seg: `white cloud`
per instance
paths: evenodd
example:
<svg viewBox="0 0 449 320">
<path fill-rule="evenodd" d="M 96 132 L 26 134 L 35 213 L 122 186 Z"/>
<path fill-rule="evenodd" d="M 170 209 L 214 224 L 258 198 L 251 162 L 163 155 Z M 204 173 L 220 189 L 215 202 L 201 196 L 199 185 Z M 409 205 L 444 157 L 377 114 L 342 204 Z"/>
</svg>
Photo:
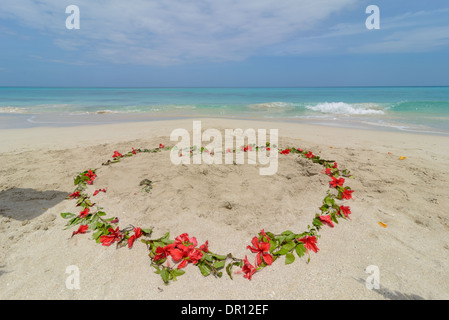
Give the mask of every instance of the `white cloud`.
<svg viewBox="0 0 449 320">
<path fill-rule="evenodd" d="M 449 44 L 449 26 L 447 20 L 448 7 L 444 9 L 414 12 L 407 12 L 393 16 L 384 16 L 381 9 L 381 30 L 367 30 L 362 19 L 357 23 L 338 23 L 319 33 L 312 36 L 304 36 L 279 46 L 277 53 L 281 55 L 290 55 L 308 53 L 340 54 L 355 53 L 393 53 L 426 52 L 434 51 Z"/>
<path fill-rule="evenodd" d="M 423 52 L 430 52 L 449 44 L 449 26 L 437 27 L 417 28 L 405 31 L 395 32 L 381 40 L 366 44 L 362 46 L 350 48 L 349 51 L 356 53 L 400 53 Z"/>
<path fill-rule="evenodd" d="M 54 44 L 65 50 L 84 50 L 87 56 L 97 59 L 105 59 L 115 62 L 129 62 L 139 64 L 172 64 L 187 61 L 210 60 L 208 61 L 240 60 L 262 51 L 268 47 L 298 36 L 311 29 L 334 13 L 354 4 L 357 0 L 281 0 L 166 0 L 162 1 L 136 0 L 132 1 L 120 0 L 99 0 L 95 1 L 81 0 L 74 1 L 62 0 L 3 0 L 0 18 L 14 19 L 22 25 L 40 30 L 54 38 Z M 81 30 L 66 30 L 65 25 L 66 14 L 65 7 L 74 3 L 80 8 Z"/>
</svg>

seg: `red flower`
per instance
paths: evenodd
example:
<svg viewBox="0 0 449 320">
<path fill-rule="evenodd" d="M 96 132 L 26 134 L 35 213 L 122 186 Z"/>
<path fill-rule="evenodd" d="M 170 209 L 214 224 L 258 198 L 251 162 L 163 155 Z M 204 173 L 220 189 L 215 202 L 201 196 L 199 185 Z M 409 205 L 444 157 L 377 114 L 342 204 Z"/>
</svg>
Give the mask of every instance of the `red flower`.
<svg viewBox="0 0 449 320">
<path fill-rule="evenodd" d="M 324 172 L 325 174 L 331 176 L 332 174 L 332 169 L 330 168 L 326 168 Z"/>
<path fill-rule="evenodd" d="M 159 148 L 161 148 L 161 149 L 165 147 L 163 144 L 159 144 Z"/>
<path fill-rule="evenodd" d="M 208 253 L 208 241 L 198 249 L 196 247 L 197 245 L 197 241 L 195 237 L 189 237 L 188 233 L 184 233 L 175 238 L 175 242 L 164 247 L 158 247 L 155 252 L 156 254 L 154 260 L 157 261 L 169 256 L 176 262 L 180 262 L 177 267 L 179 269 L 186 267 L 188 263 L 192 263 L 197 264 L 199 260 L 203 258 L 203 251 Z"/>
<path fill-rule="evenodd" d="M 208 245 L 208 241 L 206 241 L 205 244 L 200 246 L 200 250 L 201 250 L 207 253 L 208 251 L 209 253 Z"/>
<path fill-rule="evenodd" d="M 158 247 L 155 252 L 156 252 L 156 256 L 155 256 L 154 260 L 157 261 L 169 256 L 170 254 L 170 250 L 173 248 L 174 244 L 173 244 L 162 247 Z"/>
<path fill-rule="evenodd" d="M 181 269 L 187 266 L 188 262 L 187 260 L 183 260 L 177 267 L 177 269 Z"/>
<path fill-rule="evenodd" d="M 179 261 L 188 255 L 188 251 L 189 252 L 187 247 L 181 244 L 177 244 L 175 248 L 171 249 L 169 252 L 172 257 L 174 261 Z"/>
<path fill-rule="evenodd" d="M 333 168 L 337 168 L 338 166 L 336 162 L 334 162 Z"/>
<path fill-rule="evenodd" d="M 184 233 L 175 238 L 175 244 L 188 244 L 190 243 L 194 245 L 195 246 L 197 246 L 197 241 L 195 237 L 189 238 L 189 235 L 186 233 Z"/>
<path fill-rule="evenodd" d="M 108 229 L 108 231 L 112 234 L 106 235 L 104 235 L 100 236 L 100 242 L 101 242 L 103 246 L 109 246 L 117 240 L 120 240 L 123 236 L 121 232 L 120 233 L 119 228 L 118 226 L 115 230 L 111 228 Z"/>
<path fill-rule="evenodd" d="M 330 227 L 334 227 L 334 225 L 331 219 L 331 216 L 329 215 L 320 215 L 319 218 L 322 222 L 330 226 Z"/>
<path fill-rule="evenodd" d="M 316 155 L 312 155 L 314 154 L 310 151 L 305 155 L 307 158 L 314 158 L 315 156 Z"/>
<path fill-rule="evenodd" d="M 262 259 L 269 265 L 271 265 L 273 261 L 273 258 L 268 252 L 270 248 L 270 244 L 267 242 L 259 241 L 257 237 L 254 237 L 251 242 L 252 243 L 254 247 L 252 247 L 248 245 L 247 248 L 252 251 L 250 252 L 257 253 L 257 255 L 256 260 L 258 266 L 262 263 Z"/>
<path fill-rule="evenodd" d="M 348 200 L 353 198 L 352 197 L 353 190 L 345 189 L 342 193 L 342 199 Z"/>
<path fill-rule="evenodd" d="M 266 150 L 269 151 L 272 149 L 269 147 L 267 147 Z"/>
<path fill-rule="evenodd" d="M 201 250 L 197 249 L 192 245 L 190 245 L 187 247 L 181 244 L 178 244 L 175 249 L 170 250 L 170 253 L 172 257 L 175 261 L 179 261 L 183 259 L 183 261 L 179 264 L 177 268 L 180 269 L 185 267 L 188 263 L 192 263 L 196 264 L 203 256 L 203 252 L 202 254 Z"/>
<path fill-rule="evenodd" d="M 226 148 L 226 153 L 232 153 L 231 149 L 229 147 L 227 150 Z"/>
<path fill-rule="evenodd" d="M 80 191 L 75 191 L 77 192 L 74 192 L 68 195 L 68 198 L 72 199 L 74 198 L 78 198 L 80 195 Z"/>
<path fill-rule="evenodd" d="M 298 151 L 302 153 L 303 151 L 303 149 L 299 148 L 297 148 L 297 152 Z"/>
<path fill-rule="evenodd" d="M 132 146 L 132 153 L 135 154 L 136 154 L 136 152 L 134 148 Z"/>
<path fill-rule="evenodd" d="M 344 184 L 345 180 L 346 179 L 342 178 L 336 179 L 333 175 L 332 177 L 331 176 L 332 180 L 330 183 L 330 186 L 333 187 L 342 186 Z"/>
<path fill-rule="evenodd" d="M 106 189 L 97 189 L 99 190 L 95 190 L 93 194 L 93 196 L 95 196 L 100 192 L 106 192 Z"/>
<path fill-rule="evenodd" d="M 86 183 L 90 185 L 92 184 L 94 180 L 97 176 L 93 171 L 89 169 L 87 173 L 83 176 L 87 176 L 90 180 L 86 181 Z"/>
<path fill-rule="evenodd" d="M 253 146 L 249 145 L 245 147 L 241 146 L 243 147 L 241 147 L 244 152 L 251 151 L 252 151 L 252 147 Z"/>
<path fill-rule="evenodd" d="M 286 149 L 284 150 L 283 150 L 279 153 L 287 155 L 290 153 L 291 149 Z"/>
<path fill-rule="evenodd" d="M 189 248 L 188 259 L 189 257 L 189 262 L 191 262 L 195 264 L 203 257 L 203 253 L 199 249 L 195 249 L 193 246 Z"/>
<path fill-rule="evenodd" d="M 165 248 L 160 246 L 156 248 L 155 252 L 156 254 L 154 258 L 154 261 L 158 261 L 168 256 L 168 252 L 164 249 Z"/>
<path fill-rule="evenodd" d="M 85 233 L 88 229 L 88 225 L 81 225 L 78 230 L 73 232 L 72 235 L 72 237 L 77 234 L 81 233 Z"/>
<path fill-rule="evenodd" d="M 349 218 L 349 214 L 351 214 L 351 211 L 349 206 L 340 206 L 340 212 L 347 218 Z"/>
<path fill-rule="evenodd" d="M 184 255 L 183 257 L 183 261 L 177 266 L 177 269 L 181 269 L 183 268 L 189 263 L 197 264 L 199 260 L 203 257 L 203 252 L 202 254 L 201 250 L 197 249 L 192 245 L 186 247 L 182 245 L 180 245 L 184 247 L 182 248 L 181 248 Z"/>
<path fill-rule="evenodd" d="M 316 237 L 317 236 L 306 236 L 298 240 L 304 244 L 306 250 L 311 250 L 315 252 L 316 254 L 318 250 L 319 250 L 316 245 L 317 240 Z"/>
<path fill-rule="evenodd" d="M 252 275 L 256 272 L 256 268 L 248 262 L 247 256 L 245 256 L 244 260 L 243 258 L 244 265 L 242 268 L 242 270 L 244 274 L 244 278 L 246 278 L 249 280 L 251 280 Z"/>
<path fill-rule="evenodd" d="M 112 157 L 115 158 L 122 157 L 122 153 L 121 155 L 118 151 L 114 151 L 114 153 Z"/>
<path fill-rule="evenodd" d="M 111 221 L 110 222 L 110 223 L 117 224 L 119 221 L 118 217 L 116 217 Z"/>
<path fill-rule="evenodd" d="M 134 233 L 130 238 L 129 236 L 128 243 L 128 248 L 132 248 L 134 241 L 142 236 L 143 232 L 142 233 L 141 228 L 134 228 Z"/>
<path fill-rule="evenodd" d="M 265 232 L 263 228 L 260 233 L 262 236 L 266 238 L 266 242 L 269 242 L 271 240 Z M 261 239 L 264 240 L 264 238 Z"/>
<path fill-rule="evenodd" d="M 89 208 L 85 208 L 84 210 L 80 212 L 79 217 L 80 218 L 85 218 L 89 213 Z"/>
<path fill-rule="evenodd" d="M 89 169 L 87 173 L 84 175 L 90 178 L 95 177 L 96 177 L 96 175 L 93 171 Z"/>
</svg>

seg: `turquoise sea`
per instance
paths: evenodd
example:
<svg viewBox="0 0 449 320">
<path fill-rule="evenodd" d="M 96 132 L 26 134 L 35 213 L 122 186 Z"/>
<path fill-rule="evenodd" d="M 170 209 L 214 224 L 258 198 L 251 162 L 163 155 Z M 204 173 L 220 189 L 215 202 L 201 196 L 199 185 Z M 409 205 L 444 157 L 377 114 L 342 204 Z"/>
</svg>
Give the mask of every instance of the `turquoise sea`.
<svg viewBox="0 0 449 320">
<path fill-rule="evenodd" d="M 277 121 L 304 122 L 314 124 L 372 129 L 379 129 L 440 134 L 449 134 L 449 87 L 356 87 L 322 88 L 48 88 L 26 87 L 0 87 L 0 128 L 47 126 L 60 126 L 84 124 L 165 119 L 191 117 L 221 117 L 241 119 L 253 119 Z"/>
</svg>

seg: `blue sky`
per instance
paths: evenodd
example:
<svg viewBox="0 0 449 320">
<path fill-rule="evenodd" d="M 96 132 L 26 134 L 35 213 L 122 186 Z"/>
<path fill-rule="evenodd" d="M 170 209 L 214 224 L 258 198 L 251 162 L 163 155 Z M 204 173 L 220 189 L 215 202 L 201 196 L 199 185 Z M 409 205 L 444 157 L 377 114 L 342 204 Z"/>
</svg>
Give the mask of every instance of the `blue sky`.
<svg viewBox="0 0 449 320">
<path fill-rule="evenodd" d="M 161 0 L 94 0 L 2 0 L 0 15 L 0 86 L 64 86 L 213 87 L 354 86 L 449 85 L 449 3 L 445 0 L 420 1 L 350 0 Z M 380 10 L 380 30 L 367 30 L 365 22 L 369 15 L 365 11 L 368 5 L 377 5 Z M 68 15 L 65 11 L 68 5 L 77 5 L 80 10 L 80 29 L 67 30 L 65 22 Z"/>
</svg>

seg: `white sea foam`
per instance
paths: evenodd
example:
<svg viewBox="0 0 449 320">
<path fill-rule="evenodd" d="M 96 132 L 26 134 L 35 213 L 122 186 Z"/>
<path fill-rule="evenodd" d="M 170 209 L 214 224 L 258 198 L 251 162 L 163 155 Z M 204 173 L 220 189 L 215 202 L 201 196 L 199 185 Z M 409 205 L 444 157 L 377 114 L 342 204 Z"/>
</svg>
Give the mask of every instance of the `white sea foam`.
<svg viewBox="0 0 449 320">
<path fill-rule="evenodd" d="M 178 105 L 173 107 L 177 109 L 182 109 L 191 110 L 196 109 L 196 106 L 192 105 Z"/>
<path fill-rule="evenodd" d="M 342 102 L 326 102 L 315 105 L 307 105 L 306 109 L 318 112 L 331 114 L 354 115 L 381 115 L 385 114 L 385 113 L 380 105 L 373 103 L 366 103 L 350 104 Z"/>
<path fill-rule="evenodd" d="M 113 114 L 120 113 L 122 112 L 116 111 L 115 111 L 107 109 L 102 109 L 104 110 L 100 110 L 93 112 L 89 112 L 92 114 Z"/>
<path fill-rule="evenodd" d="M 254 109 L 261 110 L 274 111 L 278 110 L 281 111 L 294 109 L 294 104 L 286 102 L 267 102 L 269 103 L 264 103 L 254 104 L 248 105 L 249 108 Z"/>
<path fill-rule="evenodd" d="M 0 107 L 0 113 L 11 113 L 26 114 L 30 113 L 27 109 L 23 108 L 15 107 L 7 106 L 9 107 Z"/>
</svg>

